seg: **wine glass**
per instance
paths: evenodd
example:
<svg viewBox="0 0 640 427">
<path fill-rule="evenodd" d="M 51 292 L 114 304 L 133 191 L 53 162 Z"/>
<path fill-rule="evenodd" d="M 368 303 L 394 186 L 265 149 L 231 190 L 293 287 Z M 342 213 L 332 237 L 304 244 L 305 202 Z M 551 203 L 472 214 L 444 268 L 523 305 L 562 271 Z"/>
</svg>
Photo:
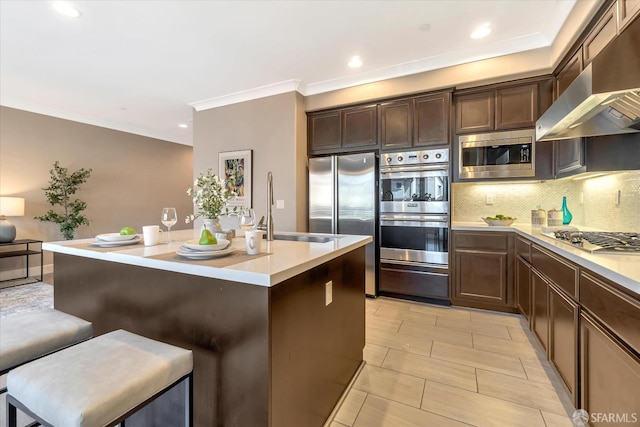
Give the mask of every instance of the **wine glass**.
<svg viewBox="0 0 640 427">
<path fill-rule="evenodd" d="M 163 208 L 161 219 L 161 221 L 168 229 L 168 238 L 167 243 L 171 242 L 171 235 L 170 233 L 171 227 L 177 223 L 177 213 L 175 208 Z"/>
<path fill-rule="evenodd" d="M 242 211 L 239 217 L 239 224 L 241 228 L 245 231 L 254 228 L 255 224 L 256 224 L 255 220 L 256 220 L 254 209 L 249 208 Z"/>
</svg>

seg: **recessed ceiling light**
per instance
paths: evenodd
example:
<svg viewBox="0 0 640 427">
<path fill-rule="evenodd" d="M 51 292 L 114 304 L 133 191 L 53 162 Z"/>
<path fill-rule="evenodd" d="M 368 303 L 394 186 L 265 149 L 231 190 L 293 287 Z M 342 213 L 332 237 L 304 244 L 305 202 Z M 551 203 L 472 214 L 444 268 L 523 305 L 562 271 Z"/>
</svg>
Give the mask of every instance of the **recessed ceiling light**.
<svg viewBox="0 0 640 427">
<path fill-rule="evenodd" d="M 53 8 L 59 13 L 66 16 L 76 18 L 80 17 L 80 12 L 70 3 L 66 1 L 54 1 L 52 4 Z"/>
<path fill-rule="evenodd" d="M 362 66 L 363 63 L 360 57 L 358 56 L 353 56 L 348 63 L 348 66 L 352 68 L 356 68 Z"/>
<path fill-rule="evenodd" d="M 484 23 L 476 28 L 470 35 L 471 38 L 477 39 L 485 37 L 489 34 L 491 33 L 491 28 L 489 23 Z"/>
<path fill-rule="evenodd" d="M 184 123 L 180 123 L 178 126 L 181 128 L 188 128 L 188 125 Z"/>
</svg>

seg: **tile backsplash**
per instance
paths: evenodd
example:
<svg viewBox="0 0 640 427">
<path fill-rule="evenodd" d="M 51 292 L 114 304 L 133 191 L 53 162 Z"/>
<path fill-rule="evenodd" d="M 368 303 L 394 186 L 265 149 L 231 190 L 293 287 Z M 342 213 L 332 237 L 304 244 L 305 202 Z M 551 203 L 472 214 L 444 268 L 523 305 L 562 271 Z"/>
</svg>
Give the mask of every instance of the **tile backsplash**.
<svg viewBox="0 0 640 427">
<path fill-rule="evenodd" d="M 592 227 L 604 230 L 640 232 L 640 170 L 611 174 L 583 179 L 565 179 L 531 183 L 453 183 L 452 202 L 453 221 L 480 221 L 480 217 L 493 216 L 500 213 L 518 218 L 518 223 L 530 223 L 531 210 L 539 208 L 547 210 L 561 208 L 563 195 L 567 197 L 567 204 L 574 217 L 571 225 Z"/>
</svg>

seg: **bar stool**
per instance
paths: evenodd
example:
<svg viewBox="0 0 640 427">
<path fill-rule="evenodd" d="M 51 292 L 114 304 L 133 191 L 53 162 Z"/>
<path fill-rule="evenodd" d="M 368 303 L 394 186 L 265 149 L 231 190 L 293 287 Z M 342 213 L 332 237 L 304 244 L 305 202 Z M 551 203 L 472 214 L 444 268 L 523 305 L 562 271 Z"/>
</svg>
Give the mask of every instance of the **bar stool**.
<svg viewBox="0 0 640 427">
<path fill-rule="evenodd" d="M 192 380 L 193 358 L 192 351 L 156 341 L 122 330 L 116 330 L 25 364 L 10 371 L 7 380 L 7 426 L 16 427 L 18 408 L 44 426 L 69 427 L 95 427 L 123 425 L 125 419 L 180 382 L 186 379 L 185 414 L 185 426 L 192 426 Z"/>
<path fill-rule="evenodd" d="M 0 320 L 0 375 L 4 375 L 11 370 L 25 363 L 91 338 L 93 334 L 92 324 L 80 318 L 52 309 L 44 309 L 20 314 Z M 6 388 L 1 388 L 0 393 L 6 392 Z"/>
</svg>

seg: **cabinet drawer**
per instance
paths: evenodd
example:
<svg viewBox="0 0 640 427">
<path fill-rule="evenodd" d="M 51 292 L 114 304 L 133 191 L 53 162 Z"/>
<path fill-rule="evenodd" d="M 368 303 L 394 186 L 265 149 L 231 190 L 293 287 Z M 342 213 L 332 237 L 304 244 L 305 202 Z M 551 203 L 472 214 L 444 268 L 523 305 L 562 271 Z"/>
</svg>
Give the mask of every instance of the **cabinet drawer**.
<svg viewBox="0 0 640 427">
<path fill-rule="evenodd" d="M 516 255 L 521 257 L 525 260 L 530 263 L 531 261 L 531 242 L 519 236 L 516 236 L 516 240 L 515 244 L 516 248 Z"/>
<path fill-rule="evenodd" d="M 555 255 L 533 244 L 531 252 L 531 265 L 535 268 L 566 292 L 573 298 L 577 300 L 577 288 L 579 271 L 577 267 L 561 259 Z"/>
<path fill-rule="evenodd" d="M 610 329 L 637 352 L 640 352 L 640 302 L 632 298 L 613 288 L 602 281 L 583 272 L 580 276 L 580 302 L 584 308 L 599 319 Z"/>
<path fill-rule="evenodd" d="M 431 271 L 425 271 L 413 270 L 400 266 L 389 264 L 384 264 L 380 265 L 379 286 L 380 291 L 411 296 L 415 296 L 448 301 L 449 296 L 448 281 L 448 276 L 446 272 L 442 273 Z"/>
<path fill-rule="evenodd" d="M 488 251 L 508 251 L 509 247 L 509 235 L 501 233 L 487 232 L 455 232 L 455 248 L 458 249 L 464 248 Z"/>
</svg>

